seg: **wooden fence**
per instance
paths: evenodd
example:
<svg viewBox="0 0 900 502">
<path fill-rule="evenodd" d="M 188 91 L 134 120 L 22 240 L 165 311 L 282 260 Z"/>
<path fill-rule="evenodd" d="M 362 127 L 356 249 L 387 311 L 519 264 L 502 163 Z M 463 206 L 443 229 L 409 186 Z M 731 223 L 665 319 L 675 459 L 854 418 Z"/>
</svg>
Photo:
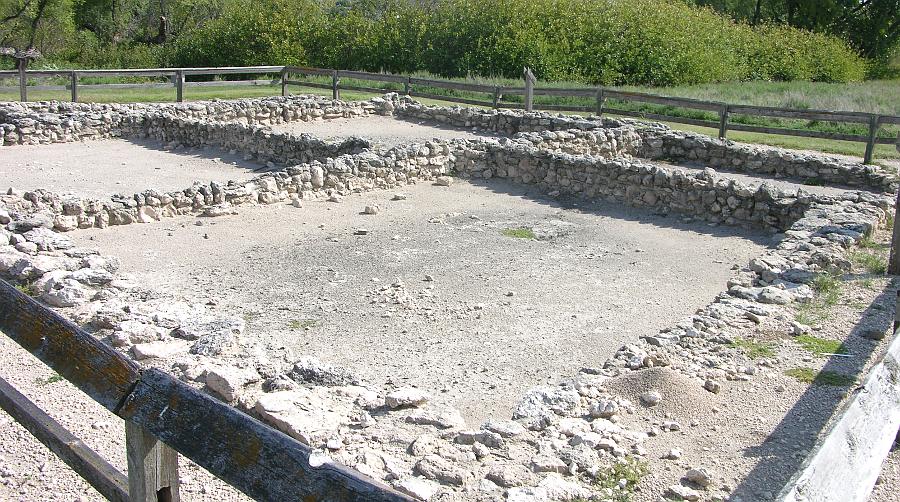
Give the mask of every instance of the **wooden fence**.
<svg viewBox="0 0 900 502">
<path fill-rule="evenodd" d="M 20 100 L 27 101 L 27 77 L 61 77 L 70 79 L 67 85 L 45 86 L 30 86 L 35 89 L 52 90 L 71 90 L 71 101 L 78 101 L 78 90 L 89 88 L 129 88 L 174 87 L 178 103 L 184 100 L 185 87 L 232 85 L 281 85 L 282 95 L 286 94 L 289 85 L 331 90 L 334 98 L 339 99 L 341 89 L 377 93 L 389 91 L 382 87 L 342 83 L 341 79 L 394 84 L 398 91 L 410 96 L 484 107 L 591 113 L 599 116 L 603 113 L 707 127 L 718 129 L 719 138 L 726 138 L 729 130 L 865 143 L 864 163 L 872 163 L 876 144 L 893 144 L 900 141 L 900 133 L 897 139 L 879 136 L 878 131 L 884 124 L 900 125 L 900 117 L 860 112 L 791 109 L 733 104 L 687 98 L 669 97 L 602 87 L 568 88 L 536 87 L 537 81 L 527 67 L 523 73 L 523 87 L 510 87 L 356 71 L 286 66 L 255 66 L 251 67 L 82 70 L 48 70 L 0 71 L 0 78 L 19 78 Z M 741 124 L 728 119 L 733 115 L 738 115 L 855 124 L 860 124 L 868 130 L 866 135 Z M 719 116 L 716 121 L 656 113 L 640 112 L 607 106 L 609 100 L 656 104 L 714 113 Z M 79 79 L 87 77 L 117 77 L 166 77 L 172 83 L 115 84 L 79 84 Z M 187 82 L 186 76 L 246 74 L 257 75 L 280 73 L 280 79 L 200 82 Z M 592 101 L 593 105 L 549 104 L 535 102 L 534 96 L 547 96 L 565 98 L 580 98 Z M 482 94 L 484 99 L 427 92 L 428 88 Z M 503 102 L 503 97 L 523 96 L 522 103 Z M 320 81 L 298 80 L 295 76 L 318 77 Z"/>
<path fill-rule="evenodd" d="M 335 463 L 310 462 L 311 449 L 288 436 L 156 369 L 140 369 L 137 364 L 0 279 L 0 330 L 98 403 L 126 421 L 127 478 L 6 382 L 0 379 L 0 406 L 106 498 L 116 502 L 176 502 L 180 501 L 177 460 L 179 453 L 252 498 L 264 501 L 300 500 L 345 502 L 356 501 L 412 502 L 410 498 L 354 470 Z"/>
</svg>

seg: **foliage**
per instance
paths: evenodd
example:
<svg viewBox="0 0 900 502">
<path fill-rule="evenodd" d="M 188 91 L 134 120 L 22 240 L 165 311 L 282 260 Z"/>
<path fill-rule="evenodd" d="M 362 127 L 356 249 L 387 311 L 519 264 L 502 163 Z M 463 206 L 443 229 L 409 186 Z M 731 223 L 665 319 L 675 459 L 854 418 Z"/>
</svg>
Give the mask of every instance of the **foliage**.
<svg viewBox="0 0 900 502">
<path fill-rule="evenodd" d="M 629 457 L 623 460 L 618 461 L 607 467 L 600 469 L 594 478 L 594 484 L 601 488 L 618 494 L 614 499 L 618 502 L 627 502 L 634 491 L 637 485 L 649 472 L 648 464 L 643 460 L 632 457 Z M 622 479 L 626 481 L 624 489 L 619 484 Z"/>
<path fill-rule="evenodd" d="M 59 31 L 51 57 L 87 65 L 153 61 L 175 66 L 222 66 L 268 64 L 301 64 L 336 68 L 409 73 L 422 70 L 443 76 L 462 77 L 474 74 L 518 78 L 526 65 L 542 80 L 571 80 L 585 83 L 663 85 L 752 80 L 812 80 L 830 82 L 858 81 L 864 77 L 867 63 L 839 38 L 774 24 L 753 27 L 707 9 L 672 0 L 496 0 L 490 3 L 477 0 L 175 0 L 160 3 L 147 0 L 5 0 L 16 2 L 54 2 L 67 8 L 70 29 Z M 83 53 L 66 52 L 63 47 L 78 48 L 86 41 L 89 49 Z M 111 51 L 110 55 L 100 54 L 95 47 Z M 135 51 L 134 57 L 122 53 Z"/>
<path fill-rule="evenodd" d="M 857 250 L 850 253 L 850 260 L 856 265 L 864 269 L 867 273 L 875 275 L 882 275 L 886 273 L 887 269 L 887 261 L 883 254 L 877 254 L 863 250 Z"/>
</svg>

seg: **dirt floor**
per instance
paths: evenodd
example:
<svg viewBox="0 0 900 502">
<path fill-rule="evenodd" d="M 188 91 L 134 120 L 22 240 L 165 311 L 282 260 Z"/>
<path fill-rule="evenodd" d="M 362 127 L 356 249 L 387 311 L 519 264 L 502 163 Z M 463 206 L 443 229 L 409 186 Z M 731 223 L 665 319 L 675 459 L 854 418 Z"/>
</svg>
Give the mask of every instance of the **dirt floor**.
<svg viewBox="0 0 900 502">
<path fill-rule="evenodd" d="M 0 148 L 0 189 L 11 187 L 21 191 L 43 188 L 60 194 L 70 192 L 82 197 L 101 198 L 116 194 L 130 195 L 149 189 L 167 191 L 186 189 L 197 179 L 205 182 L 249 179 L 257 175 L 251 171 L 264 167 L 259 164 L 242 160 L 242 156 L 211 149 L 186 149 L 168 152 L 158 142 L 112 139 L 97 141 L 40 145 L 25 145 Z"/>
<path fill-rule="evenodd" d="M 460 182 L 449 188 L 421 184 L 410 188 L 406 201 L 389 201 L 393 193 L 378 191 L 347 198 L 342 203 L 308 202 L 301 210 L 283 204 L 239 209 L 239 216 L 216 219 L 180 219 L 70 234 L 81 244 L 95 246 L 123 260 L 123 268 L 147 287 L 217 301 L 219 309 L 240 313 L 248 322 L 248 333 L 271 351 L 287 350 L 349 367 L 377 385 L 412 384 L 426 388 L 458 408 L 475 425 L 489 416 L 508 418 L 515 402 L 530 387 L 570 376 L 581 367 L 599 365 L 624 343 L 666 327 L 714 298 L 736 266 L 761 253 L 769 238 L 765 236 L 607 205 L 568 208 L 499 181 L 483 186 Z M 505 229 L 532 228 L 537 239 L 506 237 Z M 383 208 L 379 215 L 360 215 L 366 204 Z M 364 227 L 368 235 L 353 235 Z"/>
<path fill-rule="evenodd" d="M 338 140 L 353 136 L 363 137 L 378 145 L 389 147 L 433 139 L 471 139 L 481 137 L 496 137 L 497 133 L 472 130 L 463 130 L 446 127 L 427 122 L 406 120 L 390 117 L 374 115 L 361 118 L 322 120 L 304 122 L 300 121 L 272 126 L 273 130 L 297 134 L 306 133 L 325 140 Z"/>
</svg>

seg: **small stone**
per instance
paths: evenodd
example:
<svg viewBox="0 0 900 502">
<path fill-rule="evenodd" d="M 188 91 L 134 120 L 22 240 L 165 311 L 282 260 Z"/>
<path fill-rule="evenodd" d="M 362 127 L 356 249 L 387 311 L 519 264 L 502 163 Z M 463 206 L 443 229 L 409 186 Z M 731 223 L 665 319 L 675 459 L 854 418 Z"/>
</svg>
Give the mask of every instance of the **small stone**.
<svg viewBox="0 0 900 502">
<path fill-rule="evenodd" d="M 433 276 L 426 274 L 424 277 L 424 281 L 427 282 L 433 282 L 434 280 Z"/>
<path fill-rule="evenodd" d="M 537 473 L 551 472 L 558 473 L 564 473 L 568 471 L 568 467 L 567 464 L 557 457 L 548 455 L 539 455 L 532 458 L 531 465 L 532 470 Z"/>
<path fill-rule="evenodd" d="M 704 384 L 704 389 L 714 394 L 719 394 L 722 388 L 721 383 L 711 379 L 707 379 Z"/>
<path fill-rule="evenodd" d="M 139 344 L 132 346 L 132 352 L 136 360 L 142 360 L 154 358 L 167 358 L 182 353 L 187 352 L 189 347 L 185 342 L 179 342 L 155 341 L 153 342 Z"/>
<path fill-rule="evenodd" d="M 661 393 L 655 390 L 651 390 L 641 394 L 640 399 L 643 404 L 650 407 L 658 405 L 662 399 Z"/>
<path fill-rule="evenodd" d="M 439 186 L 444 186 L 448 187 L 452 185 L 453 181 L 453 178 L 448 176 L 440 176 L 435 179 L 435 184 Z"/>
<path fill-rule="evenodd" d="M 333 451 L 340 450 L 343 446 L 343 442 L 337 439 L 329 439 L 326 444 L 326 448 Z"/>
<path fill-rule="evenodd" d="M 379 206 L 375 205 L 366 205 L 364 209 L 364 214 L 371 215 L 377 215 L 380 211 L 380 210 Z"/>
<path fill-rule="evenodd" d="M 677 460 L 681 458 L 683 454 L 681 450 L 677 448 L 673 448 L 668 451 L 664 457 L 665 459 L 672 460 Z"/>
<path fill-rule="evenodd" d="M 408 194 L 400 193 L 395 193 L 392 198 L 391 200 L 395 201 L 399 201 L 406 200 L 408 196 L 406 195 Z"/>
<path fill-rule="evenodd" d="M 701 486 L 706 487 L 710 485 L 712 481 L 710 475 L 706 469 L 702 468 L 694 468 L 696 469 L 691 469 L 686 473 L 685 478 L 689 481 L 697 484 Z"/>
<path fill-rule="evenodd" d="M 415 388 L 409 387 L 399 389 L 392 392 L 385 397 L 385 405 L 392 409 L 403 407 L 421 407 L 429 401 L 431 396 L 426 392 Z"/>
<path fill-rule="evenodd" d="M 681 499 L 687 501 L 692 502 L 700 500 L 700 494 L 696 491 L 688 487 L 680 485 L 671 485 L 666 492 L 666 496 L 677 500 Z"/>
<path fill-rule="evenodd" d="M 498 421 L 487 421 L 482 427 L 486 430 L 496 433 L 505 438 L 511 438 L 525 433 L 526 429 L 523 425 L 515 421 L 509 420 Z"/>
<path fill-rule="evenodd" d="M 402 493 L 423 501 L 429 501 L 439 488 L 439 485 L 431 481 L 416 477 L 412 477 L 395 484 L 395 488 Z"/>
<path fill-rule="evenodd" d="M 359 228 L 354 231 L 354 235 L 361 235 L 359 236 L 366 235 L 367 235 L 371 232 L 367 229 L 363 228 Z"/>
<path fill-rule="evenodd" d="M 796 321 L 791 323 L 791 332 L 794 336 L 798 336 L 810 333 L 811 331 L 811 327 Z"/>
</svg>

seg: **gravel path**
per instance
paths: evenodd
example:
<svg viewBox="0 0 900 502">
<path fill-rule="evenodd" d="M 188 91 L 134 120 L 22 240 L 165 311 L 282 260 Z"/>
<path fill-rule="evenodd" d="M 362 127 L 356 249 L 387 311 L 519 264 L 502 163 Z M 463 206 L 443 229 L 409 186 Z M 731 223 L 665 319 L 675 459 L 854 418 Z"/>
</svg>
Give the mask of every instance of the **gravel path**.
<svg viewBox="0 0 900 502">
<path fill-rule="evenodd" d="M 59 193 L 71 192 L 84 197 L 103 198 L 120 192 L 128 195 L 152 188 L 165 191 L 185 189 L 195 180 L 226 182 L 231 179 L 242 180 L 254 177 L 252 170 L 260 168 L 259 164 L 242 160 L 241 155 L 231 155 L 220 150 L 192 149 L 165 151 L 159 143 L 114 139 L 87 142 L 40 145 L 26 145 L 0 148 L 0 186 L 4 191 L 10 186 L 20 190 L 46 189 Z"/>
<path fill-rule="evenodd" d="M 497 137 L 497 132 L 479 132 L 439 126 L 428 122 L 403 120 L 397 118 L 374 115 L 361 118 L 322 120 L 306 122 L 299 121 L 272 126 L 273 130 L 288 132 L 296 134 L 307 133 L 319 138 L 329 140 L 337 140 L 353 136 L 365 137 L 374 143 L 389 147 L 437 138 L 442 139 L 471 139 L 481 137 Z"/>
<path fill-rule="evenodd" d="M 378 191 L 345 199 L 343 203 L 309 202 L 301 210 L 283 205 L 240 209 L 240 216 L 213 220 L 184 219 L 72 233 L 76 240 L 122 258 L 124 269 L 148 287 L 217 300 L 219 309 L 241 313 L 248 322 L 248 333 L 271 351 L 289 350 L 353 368 L 369 381 L 385 386 L 412 384 L 426 388 L 458 408 L 472 424 L 491 416 L 509 417 L 514 404 L 529 387 L 569 377 L 582 366 L 599 365 L 622 344 L 663 328 L 711 300 L 731 275 L 731 268 L 762 252 L 768 238 L 728 228 L 715 228 L 608 205 L 568 209 L 499 182 L 482 187 L 460 182 L 449 188 L 421 185 L 410 187 L 408 201 L 389 201 L 391 193 Z M 537 240 L 504 236 L 504 228 L 533 227 Z M 360 215 L 365 205 L 379 204 L 384 210 L 376 216 Z M 364 226 L 369 235 L 352 235 Z"/>
</svg>

